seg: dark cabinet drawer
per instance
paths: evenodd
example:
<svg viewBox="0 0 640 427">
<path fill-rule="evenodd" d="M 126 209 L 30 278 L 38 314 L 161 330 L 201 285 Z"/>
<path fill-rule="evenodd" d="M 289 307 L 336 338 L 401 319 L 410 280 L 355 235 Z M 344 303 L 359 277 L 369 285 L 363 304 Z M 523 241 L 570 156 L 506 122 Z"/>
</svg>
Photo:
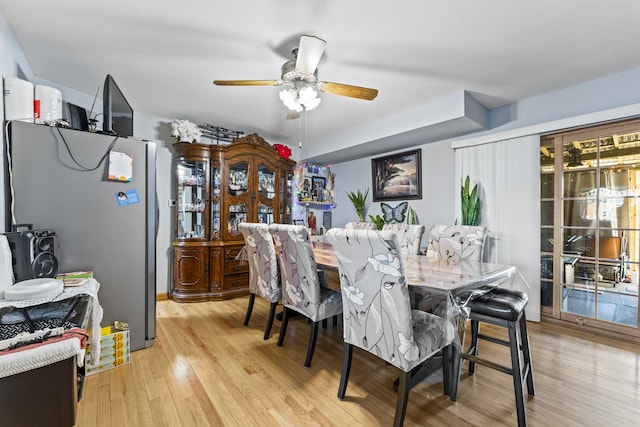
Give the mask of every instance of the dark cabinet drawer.
<svg viewBox="0 0 640 427">
<path fill-rule="evenodd" d="M 248 272 L 248 261 L 244 260 L 229 260 L 225 262 L 225 274 L 231 274 L 244 273 Z"/>
<path fill-rule="evenodd" d="M 237 288 L 248 288 L 248 274 L 240 274 L 234 275 L 225 276 L 224 286 L 225 290 Z"/>
</svg>

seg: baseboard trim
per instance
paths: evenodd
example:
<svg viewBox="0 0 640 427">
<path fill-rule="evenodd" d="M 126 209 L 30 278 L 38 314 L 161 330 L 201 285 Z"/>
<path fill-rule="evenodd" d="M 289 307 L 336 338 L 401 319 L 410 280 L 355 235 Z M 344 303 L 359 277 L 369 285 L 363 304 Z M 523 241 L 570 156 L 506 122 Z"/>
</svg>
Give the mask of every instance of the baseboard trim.
<svg viewBox="0 0 640 427">
<path fill-rule="evenodd" d="M 169 293 L 161 293 L 156 295 L 156 301 L 162 301 L 167 300 L 169 299 L 168 294 Z"/>
</svg>

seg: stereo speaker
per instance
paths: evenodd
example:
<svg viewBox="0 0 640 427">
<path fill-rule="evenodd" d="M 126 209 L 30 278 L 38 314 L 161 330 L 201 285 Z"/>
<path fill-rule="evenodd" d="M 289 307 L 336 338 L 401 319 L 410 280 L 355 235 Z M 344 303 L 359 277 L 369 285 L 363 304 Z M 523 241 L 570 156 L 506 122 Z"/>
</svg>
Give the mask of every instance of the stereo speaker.
<svg viewBox="0 0 640 427">
<path fill-rule="evenodd" d="M 54 231 L 45 229 L 33 230 L 29 229 L 27 230 L 5 233 L 12 253 L 12 264 L 16 282 L 37 278 L 51 278 L 55 277 L 58 271 L 58 261 L 55 255 L 55 250 L 57 238 Z"/>
</svg>

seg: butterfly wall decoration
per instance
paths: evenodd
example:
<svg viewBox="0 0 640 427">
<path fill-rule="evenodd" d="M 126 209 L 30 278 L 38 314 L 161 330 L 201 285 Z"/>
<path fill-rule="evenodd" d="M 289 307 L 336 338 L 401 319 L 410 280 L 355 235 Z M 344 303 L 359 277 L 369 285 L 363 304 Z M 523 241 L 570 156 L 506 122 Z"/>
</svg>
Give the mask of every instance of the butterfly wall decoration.
<svg viewBox="0 0 640 427">
<path fill-rule="evenodd" d="M 385 223 L 401 223 L 405 221 L 405 216 L 408 209 L 408 202 L 403 202 L 398 205 L 393 207 L 388 204 L 383 202 L 381 206 Z"/>
</svg>

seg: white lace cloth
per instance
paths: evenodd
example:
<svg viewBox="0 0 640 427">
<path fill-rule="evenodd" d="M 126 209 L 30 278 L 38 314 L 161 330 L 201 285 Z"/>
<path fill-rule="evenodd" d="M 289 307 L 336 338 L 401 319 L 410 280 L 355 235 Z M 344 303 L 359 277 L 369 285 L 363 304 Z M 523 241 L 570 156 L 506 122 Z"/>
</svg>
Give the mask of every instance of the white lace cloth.
<svg viewBox="0 0 640 427">
<path fill-rule="evenodd" d="M 79 367 L 84 365 L 84 350 L 79 339 L 73 338 L 45 345 L 23 351 L 0 355 L 0 378 L 40 367 L 63 360 L 74 355 L 78 355 L 77 362 Z M 101 284 L 91 277 L 83 286 L 65 288 L 61 294 L 51 297 L 17 301 L 10 301 L 0 300 L 0 308 L 9 306 L 21 308 L 64 300 L 81 295 L 89 295 L 94 303 L 88 309 L 89 318 L 88 325 L 83 325 L 83 328 L 91 327 L 91 335 L 88 342 L 91 346 L 91 360 L 99 360 L 100 354 L 101 323 L 103 315 L 103 310 L 98 301 L 98 291 Z"/>
<path fill-rule="evenodd" d="M 5 354 L 0 357 L 0 378 L 14 375 L 61 361 L 73 356 L 77 356 L 77 365 L 81 367 L 84 363 L 84 350 L 81 346 L 81 341 L 77 338 L 71 338 L 65 340 L 43 345 L 27 350 Z"/>
</svg>

